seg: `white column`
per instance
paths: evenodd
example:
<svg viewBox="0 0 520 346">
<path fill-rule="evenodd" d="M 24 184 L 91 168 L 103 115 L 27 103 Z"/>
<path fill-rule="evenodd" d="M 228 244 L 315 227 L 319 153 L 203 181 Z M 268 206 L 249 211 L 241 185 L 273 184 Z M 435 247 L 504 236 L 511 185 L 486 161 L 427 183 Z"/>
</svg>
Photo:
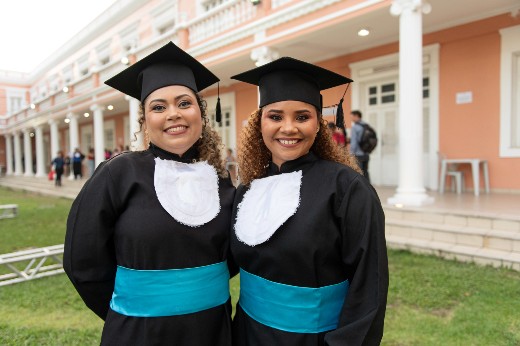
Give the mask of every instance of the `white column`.
<svg viewBox="0 0 520 346">
<path fill-rule="evenodd" d="M 30 132 L 31 134 L 31 129 L 26 129 L 22 132 L 24 133 L 24 159 L 25 169 L 24 176 L 30 177 L 34 176 L 33 168 L 32 163 L 33 165 L 32 158 L 33 158 L 32 153 L 32 146 Z"/>
<path fill-rule="evenodd" d="M 250 57 L 255 63 L 257 67 L 264 65 L 278 59 L 280 55 L 278 51 L 270 47 L 266 46 L 261 46 L 256 48 L 251 51 Z M 260 100 L 260 96 L 259 87 L 257 87 L 257 105 L 259 105 Z"/>
<path fill-rule="evenodd" d="M 11 175 L 14 173 L 13 168 L 13 153 L 12 140 L 13 136 L 9 134 L 5 134 L 6 146 L 6 161 L 7 159 L 6 166 L 6 175 Z"/>
<path fill-rule="evenodd" d="M 14 147 L 15 153 L 14 151 L 15 157 L 15 175 L 19 176 L 23 174 L 22 163 L 22 153 L 21 148 L 20 133 L 15 131 L 14 136 Z"/>
<path fill-rule="evenodd" d="M 51 159 L 55 158 L 56 157 L 59 150 L 60 150 L 59 145 L 59 138 L 58 123 L 56 120 L 52 119 L 47 122 L 50 126 L 50 131 Z"/>
<path fill-rule="evenodd" d="M 265 64 L 269 63 L 279 58 L 280 55 L 278 51 L 273 49 L 273 48 L 266 46 L 261 46 L 251 51 L 250 58 L 254 61 L 256 66 L 261 66 Z"/>
<path fill-rule="evenodd" d="M 44 156 L 44 152 L 43 129 L 43 125 L 40 124 L 35 127 L 36 152 L 36 177 L 46 177 L 46 171 L 47 161 Z"/>
<path fill-rule="evenodd" d="M 399 88 L 400 92 L 399 113 L 399 179 L 396 194 L 387 200 L 390 204 L 407 206 L 411 205 L 418 206 L 434 202 L 433 198 L 427 195 L 424 187 L 423 176 L 423 125 L 422 94 L 422 11 L 428 11 L 430 7 L 424 0 L 394 0 L 390 10 L 393 16 L 400 15 L 399 42 Z"/>
<path fill-rule="evenodd" d="M 129 131 L 130 131 L 129 135 L 130 141 L 130 148 L 132 151 L 143 150 L 144 148 L 143 142 L 144 138 L 143 132 L 141 130 L 139 122 L 138 123 L 139 117 L 139 112 L 138 114 L 139 106 L 139 100 L 129 96 L 125 96 L 125 98 L 129 103 L 129 123 L 130 127 Z"/>
<path fill-rule="evenodd" d="M 104 124 L 103 113 L 104 107 L 97 104 L 93 104 L 90 108 L 93 112 L 94 141 L 95 165 L 96 167 L 105 160 L 104 153 L 105 146 L 104 135 Z"/>
<path fill-rule="evenodd" d="M 79 129 L 78 120 L 79 116 L 78 115 L 73 113 L 69 113 L 68 118 L 70 119 L 69 126 L 70 148 L 69 147 L 70 152 L 66 154 L 69 155 L 73 153 L 75 149 L 79 147 Z M 70 159 L 70 171 L 69 180 L 73 180 L 74 179 L 74 175 L 72 167 L 72 156 Z"/>
</svg>

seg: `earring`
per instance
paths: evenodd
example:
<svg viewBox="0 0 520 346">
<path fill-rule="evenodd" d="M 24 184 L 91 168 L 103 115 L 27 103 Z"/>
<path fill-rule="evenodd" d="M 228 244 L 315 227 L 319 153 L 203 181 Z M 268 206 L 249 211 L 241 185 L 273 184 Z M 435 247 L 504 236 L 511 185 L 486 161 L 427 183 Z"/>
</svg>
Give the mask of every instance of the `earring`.
<svg viewBox="0 0 520 346">
<path fill-rule="evenodd" d="M 320 128 L 318 127 L 316 131 L 316 134 L 319 133 Z"/>
</svg>

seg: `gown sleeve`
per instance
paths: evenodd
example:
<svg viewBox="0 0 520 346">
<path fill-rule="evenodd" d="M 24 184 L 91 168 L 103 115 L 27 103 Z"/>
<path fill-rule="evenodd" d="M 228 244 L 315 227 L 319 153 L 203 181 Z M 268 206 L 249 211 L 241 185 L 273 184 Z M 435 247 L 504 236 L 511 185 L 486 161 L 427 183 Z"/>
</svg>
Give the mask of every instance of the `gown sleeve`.
<svg viewBox="0 0 520 346">
<path fill-rule="evenodd" d="M 113 237 L 114 227 L 117 217 L 117 207 L 119 203 L 108 165 L 103 163 L 86 183 L 73 203 L 67 219 L 67 228 L 65 242 L 63 266 L 66 273 L 87 306 L 102 319 L 106 318 L 114 286 L 116 269 L 116 262 Z"/>
<path fill-rule="evenodd" d="M 347 187 L 336 211 L 336 216 L 340 218 L 340 224 L 342 235 L 342 258 L 348 275 L 349 285 L 348 293 L 341 311 L 338 328 L 326 334 L 325 343 L 330 346 L 361 345 L 379 345 L 382 340 L 389 278 L 385 234 L 385 226 L 384 213 L 377 194 L 371 185 L 363 177 L 357 177 Z"/>
</svg>

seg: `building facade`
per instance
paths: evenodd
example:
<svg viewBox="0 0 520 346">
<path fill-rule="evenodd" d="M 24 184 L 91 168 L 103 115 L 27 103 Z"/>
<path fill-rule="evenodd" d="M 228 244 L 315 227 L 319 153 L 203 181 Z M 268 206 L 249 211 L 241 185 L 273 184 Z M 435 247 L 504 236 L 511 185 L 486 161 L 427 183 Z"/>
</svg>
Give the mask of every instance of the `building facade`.
<svg viewBox="0 0 520 346">
<path fill-rule="evenodd" d="M 374 185 L 397 187 L 395 200 L 420 204 L 428 199 L 427 191 L 439 189 L 440 158 L 479 158 L 488 161 L 491 191 L 520 192 L 520 180 L 516 175 L 520 167 L 520 5 L 517 0 L 472 0 L 471 7 L 463 0 L 226 0 L 119 0 L 29 74 L 0 70 L 0 165 L 5 174 L 45 177 L 51 160 L 58 150 L 69 153 L 77 147 L 84 153 L 94 147 L 96 165 L 103 161 L 105 149 L 142 149 L 142 139 L 137 121 L 139 102 L 103 85 L 104 81 L 171 40 L 202 62 L 221 79 L 219 89 L 223 115 L 222 123 L 216 124 L 213 120 L 217 91 L 216 87 L 204 92 L 212 122 L 228 148 L 236 149 L 239 132 L 258 104 L 256 87 L 232 81 L 229 76 L 284 56 L 290 56 L 320 65 L 354 79 L 345 99 L 344 108 L 349 126 L 348 114 L 351 109 L 361 109 L 364 119 L 376 129 L 381 141 L 370 159 L 370 175 Z M 323 91 L 325 118 L 332 119 L 345 88 L 339 87 Z M 472 186 L 472 176 L 468 167 L 465 184 L 469 190 Z"/>
</svg>

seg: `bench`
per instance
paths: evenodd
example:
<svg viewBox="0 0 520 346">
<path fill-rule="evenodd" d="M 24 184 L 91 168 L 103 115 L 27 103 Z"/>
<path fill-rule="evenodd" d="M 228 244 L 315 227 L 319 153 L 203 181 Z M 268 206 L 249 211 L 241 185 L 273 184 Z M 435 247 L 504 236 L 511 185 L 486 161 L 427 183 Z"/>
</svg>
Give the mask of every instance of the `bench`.
<svg viewBox="0 0 520 346">
<path fill-rule="evenodd" d="M 6 267 L 11 272 L 4 274 L 0 274 L 0 286 L 4 286 L 20 282 L 27 281 L 34 279 L 63 273 L 63 260 L 64 244 L 39 248 L 30 249 L 4 254 L 0 254 L 0 267 Z"/>
<path fill-rule="evenodd" d="M 7 218 L 13 218 L 17 216 L 18 212 L 18 205 L 16 204 L 9 204 L 7 205 L 0 205 L 0 219 Z"/>
</svg>

